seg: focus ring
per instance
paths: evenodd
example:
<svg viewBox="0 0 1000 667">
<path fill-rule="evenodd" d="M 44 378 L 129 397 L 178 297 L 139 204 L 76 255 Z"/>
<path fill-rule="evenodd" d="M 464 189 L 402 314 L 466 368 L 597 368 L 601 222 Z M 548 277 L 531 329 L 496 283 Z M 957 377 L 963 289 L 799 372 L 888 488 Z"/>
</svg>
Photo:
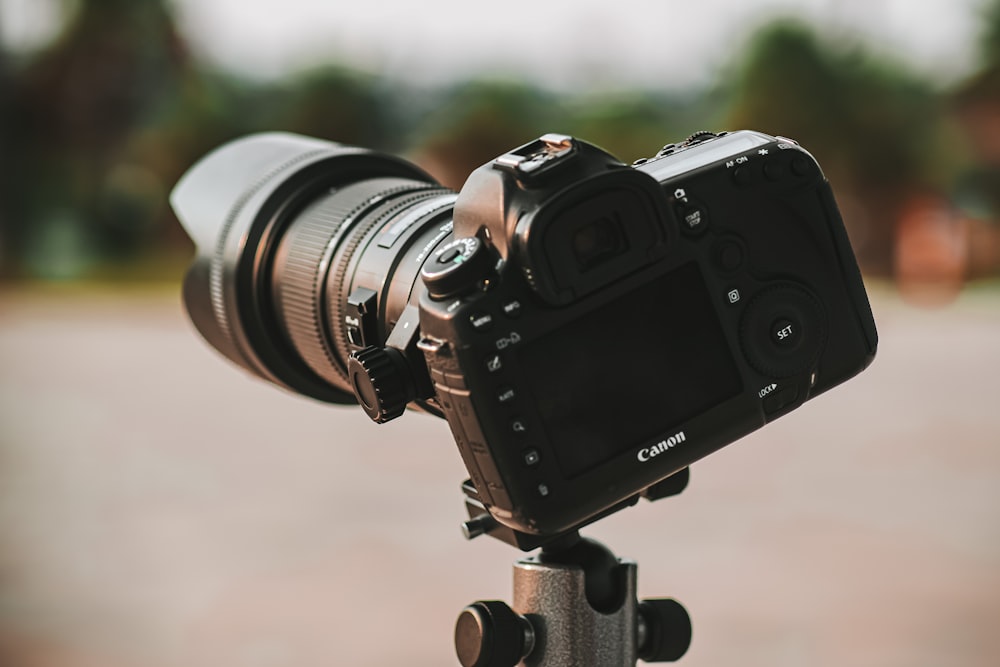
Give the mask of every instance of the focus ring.
<svg viewBox="0 0 1000 667">
<path fill-rule="evenodd" d="M 323 308 L 323 287 L 331 257 L 357 217 L 388 195 L 413 187 L 413 182 L 402 179 L 385 178 L 366 181 L 348 186 L 312 204 L 301 213 L 287 231 L 275 259 L 274 272 L 274 296 L 286 334 L 293 346 L 311 370 L 328 382 L 349 391 L 347 384 L 346 359 L 342 361 L 337 358 L 329 337 L 329 331 Z"/>
</svg>

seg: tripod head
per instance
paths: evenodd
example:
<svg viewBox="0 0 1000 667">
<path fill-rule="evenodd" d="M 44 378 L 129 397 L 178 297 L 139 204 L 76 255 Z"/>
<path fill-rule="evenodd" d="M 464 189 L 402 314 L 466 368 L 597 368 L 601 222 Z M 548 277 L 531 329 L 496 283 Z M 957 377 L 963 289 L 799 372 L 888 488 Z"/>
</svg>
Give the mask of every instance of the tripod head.
<svg viewBox="0 0 1000 667">
<path fill-rule="evenodd" d="M 470 518 L 462 524 L 462 532 L 469 540 L 486 535 L 526 552 L 542 547 L 562 542 L 566 537 L 579 534 L 579 530 L 623 509 L 633 506 L 639 501 L 640 497 L 653 501 L 680 494 L 688 485 L 690 477 L 689 468 L 685 467 L 672 475 L 594 516 L 583 522 L 577 524 L 570 529 L 553 535 L 535 535 L 512 529 L 500 523 L 488 512 L 471 480 L 466 480 L 462 485 L 462 490 L 466 498 L 466 508 Z"/>
</svg>

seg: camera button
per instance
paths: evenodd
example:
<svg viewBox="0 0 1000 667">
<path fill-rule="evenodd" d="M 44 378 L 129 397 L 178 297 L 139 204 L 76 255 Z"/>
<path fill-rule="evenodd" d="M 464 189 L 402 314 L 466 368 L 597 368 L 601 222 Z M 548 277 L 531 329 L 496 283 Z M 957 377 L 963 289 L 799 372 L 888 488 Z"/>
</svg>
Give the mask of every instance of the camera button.
<svg viewBox="0 0 1000 667">
<path fill-rule="evenodd" d="M 764 165 L 763 170 L 764 177 L 769 181 L 777 181 L 782 179 L 786 174 L 784 164 L 776 160 L 771 160 Z"/>
<path fill-rule="evenodd" d="M 485 363 L 486 370 L 490 373 L 497 373 L 501 371 L 503 367 L 503 363 L 502 356 L 498 353 L 487 356 Z"/>
<path fill-rule="evenodd" d="M 470 323 L 475 331 L 486 331 L 492 328 L 494 323 L 493 316 L 488 313 L 474 313 L 469 318 Z"/>
<path fill-rule="evenodd" d="M 716 264 L 719 269 L 728 274 L 734 273 L 742 267 L 745 259 L 745 252 L 743 246 L 737 240 L 727 239 L 717 244 L 714 249 L 714 259 Z"/>
<path fill-rule="evenodd" d="M 752 185 L 755 179 L 755 175 L 749 166 L 742 166 L 736 168 L 733 172 L 733 176 L 735 183 L 739 186 L 747 186 Z"/>
<path fill-rule="evenodd" d="M 793 348 L 801 341 L 801 327 L 799 323 L 787 318 L 781 318 L 772 323 L 771 328 L 771 338 L 773 343 L 780 348 Z"/>
<path fill-rule="evenodd" d="M 691 204 L 677 206 L 677 213 L 680 219 L 680 225 L 683 232 L 690 235 L 695 236 L 702 234 L 708 227 L 708 217 L 704 208 L 700 206 Z"/>
<path fill-rule="evenodd" d="M 799 155 L 792 160 L 791 165 L 791 170 L 794 175 L 801 177 L 808 176 L 813 172 L 815 163 L 802 155 Z"/>
<path fill-rule="evenodd" d="M 552 493 L 548 485 L 544 483 L 540 483 L 537 487 L 537 493 L 541 498 L 546 498 Z"/>
<path fill-rule="evenodd" d="M 529 448 L 522 452 L 523 463 L 529 468 L 539 466 L 541 459 L 541 454 L 536 448 Z"/>
<path fill-rule="evenodd" d="M 504 386 L 497 390 L 497 401 L 501 404 L 506 404 L 512 402 L 516 397 L 516 392 L 512 387 Z"/>
<path fill-rule="evenodd" d="M 516 319 L 522 314 L 523 307 L 520 301 L 516 299 L 513 299 L 503 304 L 502 307 L 503 313 L 508 317 Z"/>
</svg>

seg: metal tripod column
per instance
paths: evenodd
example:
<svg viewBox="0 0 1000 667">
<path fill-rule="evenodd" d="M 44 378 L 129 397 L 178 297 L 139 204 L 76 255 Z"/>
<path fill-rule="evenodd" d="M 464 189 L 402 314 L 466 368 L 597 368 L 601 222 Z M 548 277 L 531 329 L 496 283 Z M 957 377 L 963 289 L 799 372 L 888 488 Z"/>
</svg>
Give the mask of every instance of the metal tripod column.
<svg viewBox="0 0 1000 667">
<path fill-rule="evenodd" d="M 637 565 L 631 561 L 621 561 L 617 575 L 620 579 L 622 596 L 616 609 L 595 610 L 587 600 L 585 571 L 577 565 L 541 563 L 534 557 L 515 562 L 513 608 L 516 613 L 528 619 L 534 631 L 534 648 L 522 663 L 528 667 L 633 667 L 638 657 L 638 614 L 636 597 Z"/>
</svg>

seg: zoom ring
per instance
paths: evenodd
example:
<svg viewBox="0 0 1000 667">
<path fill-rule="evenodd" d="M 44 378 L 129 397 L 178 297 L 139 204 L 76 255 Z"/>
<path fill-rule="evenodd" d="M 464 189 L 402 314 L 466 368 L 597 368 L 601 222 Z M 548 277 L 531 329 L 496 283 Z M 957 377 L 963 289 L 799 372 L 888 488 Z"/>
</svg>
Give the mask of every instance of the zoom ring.
<svg viewBox="0 0 1000 667">
<path fill-rule="evenodd" d="M 305 212 L 287 233 L 285 241 L 287 249 L 281 280 L 276 283 L 281 296 L 278 300 L 281 313 L 281 320 L 285 325 L 288 336 L 296 350 L 310 368 L 327 381 L 344 376 L 337 365 L 323 335 L 318 295 L 321 287 L 321 263 L 325 249 L 338 235 L 343 221 L 335 207 L 318 206 Z"/>
</svg>

